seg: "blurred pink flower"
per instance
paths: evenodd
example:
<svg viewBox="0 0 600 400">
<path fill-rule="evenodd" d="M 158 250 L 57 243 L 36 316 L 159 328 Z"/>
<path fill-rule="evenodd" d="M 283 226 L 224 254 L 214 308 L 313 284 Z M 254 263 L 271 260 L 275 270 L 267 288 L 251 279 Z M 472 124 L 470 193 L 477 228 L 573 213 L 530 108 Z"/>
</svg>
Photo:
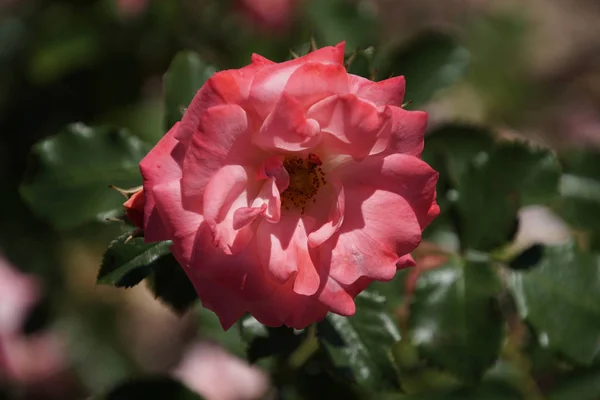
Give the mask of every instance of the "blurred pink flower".
<svg viewBox="0 0 600 400">
<path fill-rule="evenodd" d="M 66 362 L 63 351 L 63 347 L 57 337 L 52 333 L 44 332 L 25 336 L 22 332 L 23 324 L 30 310 L 39 299 L 41 292 L 40 283 L 33 277 L 23 274 L 16 270 L 4 259 L 0 257 L 0 376 L 17 384 L 25 386 L 42 382 L 55 377 L 61 372 L 65 370 Z"/>
<path fill-rule="evenodd" d="M 191 389 L 203 396 L 208 400 L 247 400 L 261 398 L 269 388 L 269 382 L 267 376 L 259 368 L 249 365 L 242 360 L 230 354 L 218 345 L 208 342 L 200 342 L 192 345 L 179 365 L 172 374 Z"/>
<path fill-rule="evenodd" d="M 39 282 L 32 277 L 23 274 L 13 268 L 5 259 L 0 256 L 0 338 L 14 333 L 18 332 L 27 313 L 30 309 L 40 297 L 40 291 Z"/>
<path fill-rule="evenodd" d="M 269 31 L 286 29 L 291 25 L 295 9 L 301 0 L 241 0 L 240 5 L 243 11 L 244 15 L 256 24 L 258 28 Z"/>
<path fill-rule="evenodd" d="M 118 9 L 120 15 L 127 17 L 135 16 L 141 14 L 147 7 L 151 0 L 116 0 L 117 5 Z"/>
</svg>

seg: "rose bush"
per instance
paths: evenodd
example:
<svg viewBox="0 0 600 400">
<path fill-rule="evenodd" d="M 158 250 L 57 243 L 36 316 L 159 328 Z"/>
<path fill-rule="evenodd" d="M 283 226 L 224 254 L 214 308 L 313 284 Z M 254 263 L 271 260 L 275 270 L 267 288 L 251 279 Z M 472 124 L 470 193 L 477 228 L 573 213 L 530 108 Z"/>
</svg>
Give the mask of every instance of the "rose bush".
<svg viewBox="0 0 600 400">
<path fill-rule="evenodd" d="M 264 325 L 303 328 L 330 312 L 351 316 L 355 311 L 354 297 L 375 280 L 390 281 L 398 269 L 415 265 L 409 253 L 420 243 L 422 230 L 440 213 L 435 200 L 437 173 L 420 159 L 428 114 L 401 108 L 405 84 L 403 76 L 375 82 L 347 73 L 344 64 L 344 44 L 326 47 L 285 63 L 275 63 L 255 54 L 247 67 L 215 73 L 199 90 L 183 116 L 140 163 L 144 189 L 144 232 L 146 242 L 173 240 L 172 252 L 194 285 L 203 306 L 215 311 L 225 329 L 248 311 Z"/>
</svg>

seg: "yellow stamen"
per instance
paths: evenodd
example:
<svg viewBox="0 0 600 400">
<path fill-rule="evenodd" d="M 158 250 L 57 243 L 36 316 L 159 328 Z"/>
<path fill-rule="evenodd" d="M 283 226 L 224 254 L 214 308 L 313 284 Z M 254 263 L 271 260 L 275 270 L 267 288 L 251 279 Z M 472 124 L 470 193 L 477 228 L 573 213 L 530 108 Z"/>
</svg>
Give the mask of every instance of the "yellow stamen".
<svg viewBox="0 0 600 400">
<path fill-rule="evenodd" d="M 292 157 L 286 158 L 283 164 L 290 177 L 290 182 L 288 187 L 281 194 L 281 202 L 283 210 L 300 209 L 303 215 L 306 207 L 310 200 L 315 203 L 315 197 L 320 187 L 326 185 L 325 175 L 320 165 L 320 159 L 312 153 L 305 159 L 298 157 Z"/>
</svg>

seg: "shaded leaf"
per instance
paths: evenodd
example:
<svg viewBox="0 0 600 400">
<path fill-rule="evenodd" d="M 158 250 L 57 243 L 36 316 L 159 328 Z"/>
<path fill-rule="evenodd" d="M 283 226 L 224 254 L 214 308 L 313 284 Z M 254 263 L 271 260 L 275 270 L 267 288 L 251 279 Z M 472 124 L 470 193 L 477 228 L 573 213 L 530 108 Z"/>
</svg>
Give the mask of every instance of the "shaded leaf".
<svg viewBox="0 0 600 400">
<path fill-rule="evenodd" d="M 509 262 L 509 267 L 514 270 L 526 270 L 531 268 L 535 266 L 540 262 L 544 255 L 544 246 L 539 244 L 535 244 L 522 252 Z"/>
<path fill-rule="evenodd" d="M 424 273 L 417 282 L 409 319 L 410 342 L 418 348 L 421 355 L 431 365 L 445 369 L 467 383 L 476 383 L 497 358 L 503 333 L 503 322 L 496 297 L 502 288 L 495 271 L 488 262 L 464 261 L 452 258 L 445 266 Z"/>
<path fill-rule="evenodd" d="M 373 397 L 373 400 L 462 400 L 519 400 L 523 398 L 518 391 L 504 384 L 499 384 L 495 383 L 485 383 L 473 389 L 461 389 L 453 391 L 441 392 L 429 391 L 428 393 L 405 395 L 399 393 Z"/>
<path fill-rule="evenodd" d="M 296 331 L 292 328 L 284 327 L 273 328 L 264 326 L 249 314 L 242 318 L 238 324 L 241 336 L 247 344 L 247 358 L 249 362 L 254 363 L 260 359 L 274 355 L 287 356 L 291 354 L 302 342 L 305 336 L 303 331 Z"/>
<path fill-rule="evenodd" d="M 400 333 L 396 321 L 386 310 L 386 298 L 380 294 L 364 291 L 355 298 L 357 308 L 356 315 L 349 317 L 344 317 L 330 313 L 319 326 L 319 338 L 329 355 L 334 366 L 346 369 L 350 374 L 349 378 L 361 388 L 380 390 L 384 387 L 395 387 L 397 384 L 394 370 L 390 355 L 391 346 L 400 339 Z"/>
<path fill-rule="evenodd" d="M 216 314 L 210 310 L 203 307 L 195 307 L 196 318 L 198 325 L 198 330 L 201 337 L 209 339 L 218 343 L 230 352 L 240 357 L 245 357 L 246 353 L 246 345 L 241 336 L 241 332 L 237 329 L 231 329 L 224 331 Z"/>
<path fill-rule="evenodd" d="M 588 245 L 595 250 L 600 249 L 600 168 L 597 161 L 600 156 L 600 151 L 574 150 L 564 155 L 561 159 L 564 170 L 560 183 L 560 191 L 561 197 L 553 207 L 556 212 L 575 228 L 584 232 L 587 236 Z"/>
<path fill-rule="evenodd" d="M 466 48 L 457 43 L 456 39 L 448 35 L 430 32 L 420 35 L 405 46 L 387 51 L 382 53 L 378 63 L 378 77 L 383 80 L 393 76 L 405 76 L 407 87 L 404 101 L 412 101 L 408 108 L 417 107 L 429 101 L 435 93 L 454 84 L 465 75 L 470 61 L 470 55 Z"/>
<path fill-rule="evenodd" d="M 143 238 L 135 238 L 128 241 L 127 240 L 131 234 L 127 233 L 120 236 L 111 243 L 104 255 L 97 279 L 97 283 L 113 285 L 117 287 L 131 287 L 136 285 L 152 273 L 159 263 L 163 263 L 169 259 L 171 242 L 167 241 L 163 242 L 145 243 Z"/>
<path fill-rule="evenodd" d="M 153 272 L 148 281 L 149 286 L 157 298 L 179 314 L 183 314 L 198 300 L 198 296 L 192 283 L 183 269 L 172 254 L 170 253 L 164 255 L 160 263 L 153 264 Z"/>
<path fill-rule="evenodd" d="M 557 383 L 548 394 L 547 398 L 550 400 L 570 400 L 574 399 L 581 400 L 597 400 L 600 396 L 600 369 L 596 368 L 595 369 L 589 370 L 575 371 L 566 376 L 560 378 Z"/>
<path fill-rule="evenodd" d="M 495 141 L 492 132 L 486 128 L 474 125 L 466 124 L 448 124 L 438 128 L 426 136 L 424 150 L 422 158 L 435 169 L 440 172 L 440 180 L 447 181 L 450 187 L 456 188 L 469 166 L 477 157 L 481 158 L 487 156 L 494 149 Z"/>
<path fill-rule="evenodd" d="M 105 127 L 91 128 L 81 124 L 68 125 L 63 132 L 37 143 L 32 149 L 30 161 L 20 188 L 21 195 L 37 215 L 50 222 L 57 229 L 72 228 L 89 221 L 104 219 L 107 213 L 120 209 L 125 200 L 121 194 L 107 187 L 112 184 L 124 188 L 138 186 L 141 182 L 138 164 L 149 150 L 149 146 L 124 131 Z"/>
<path fill-rule="evenodd" d="M 479 250 L 491 250 L 511 240 L 514 235 L 518 209 L 522 206 L 533 204 L 546 204 L 554 200 L 558 193 L 558 184 L 560 176 L 560 168 L 557 160 L 551 151 L 540 148 L 535 148 L 523 142 L 516 141 L 498 144 L 490 154 L 482 153 L 471 163 L 459 182 L 459 198 L 457 204 L 463 230 L 461 234 L 466 246 Z"/>
<path fill-rule="evenodd" d="M 166 108 L 166 129 L 168 129 L 181 119 L 183 111 L 189 104 L 198 90 L 200 89 L 205 82 L 216 70 L 213 66 L 206 64 L 197 53 L 189 51 L 184 51 L 176 54 L 169 68 L 164 77 L 164 88 Z"/>
<path fill-rule="evenodd" d="M 150 377 L 140 378 L 123 383 L 119 385 L 100 399 L 107 400 L 162 400 L 166 399 L 179 400 L 200 400 L 203 398 L 195 393 L 178 381 L 166 376 L 156 376 Z"/>
<path fill-rule="evenodd" d="M 512 273 L 511 289 L 515 297 L 520 315 L 530 323 L 535 330 L 539 341 L 544 347 L 558 351 L 579 363 L 591 364 L 600 352 L 600 258 L 597 254 L 580 253 L 573 243 L 563 245 L 546 247 L 544 257 L 538 266 L 532 270 Z"/>
</svg>

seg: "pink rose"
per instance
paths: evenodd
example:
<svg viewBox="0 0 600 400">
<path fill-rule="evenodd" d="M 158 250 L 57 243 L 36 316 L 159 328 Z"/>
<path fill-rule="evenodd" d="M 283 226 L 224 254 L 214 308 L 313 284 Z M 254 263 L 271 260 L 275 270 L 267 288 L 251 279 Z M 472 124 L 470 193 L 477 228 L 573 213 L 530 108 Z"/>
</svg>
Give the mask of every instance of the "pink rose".
<svg viewBox="0 0 600 400">
<path fill-rule="evenodd" d="M 247 311 L 264 325 L 302 328 L 323 318 L 328 311 L 347 316 L 355 313 L 354 297 L 374 280 L 389 281 L 399 268 L 415 265 L 409 253 L 420 243 L 422 230 L 440 213 L 434 197 L 437 173 L 420 159 L 427 113 L 401 109 L 405 84 L 403 76 L 375 82 L 347 73 L 344 67 L 344 43 L 278 64 L 254 54 L 251 64 L 241 69 L 222 71 L 213 75 L 197 93 L 180 123 L 176 124 L 140 163 L 146 200 L 144 222 L 146 241 L 173 240 L 172 252 L 192 281 L 204 306 L 215 312 L 226 330 Z"/>
<path fill-rule="evenodd" d="M 287 28 L 291 25 L 294 11 L 300 0 L 240 0 L 240 6 L 245 16 L 253 22 L 260 28 L 267 31 L 280 30 Z"/>
</svg>

